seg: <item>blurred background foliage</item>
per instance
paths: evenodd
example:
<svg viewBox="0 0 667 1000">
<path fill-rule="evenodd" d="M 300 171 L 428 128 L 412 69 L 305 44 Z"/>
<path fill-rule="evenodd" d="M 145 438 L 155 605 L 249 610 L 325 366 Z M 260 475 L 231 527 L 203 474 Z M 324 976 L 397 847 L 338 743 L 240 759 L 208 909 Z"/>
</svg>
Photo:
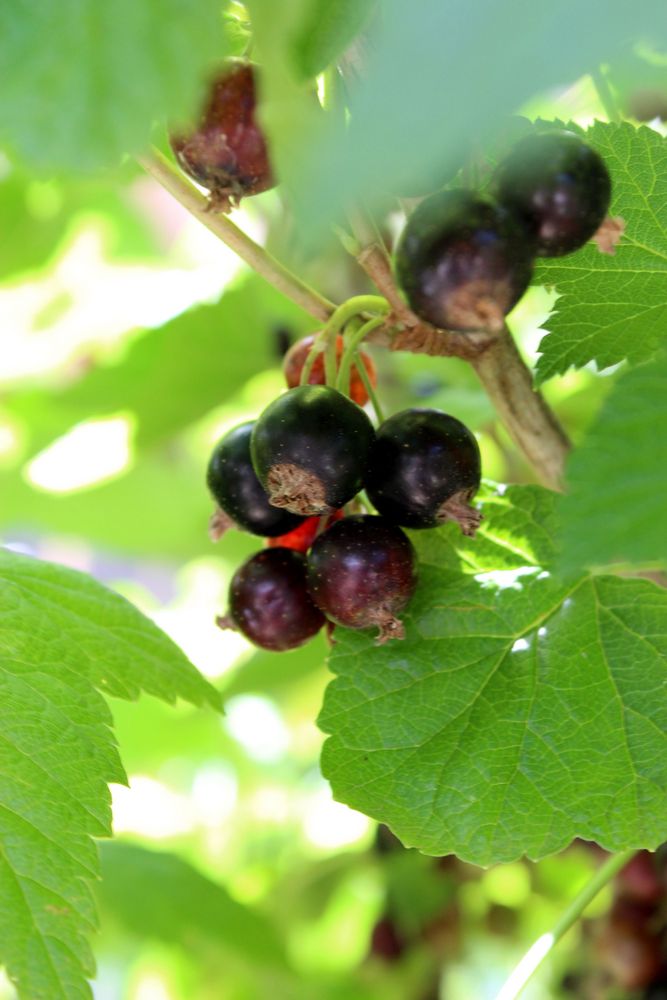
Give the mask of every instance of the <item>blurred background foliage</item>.
<svg viewBox="0 0 667 1000">
<path fill-rule="evenodd" d="M 258 548 L 258 539 L 231 531 L 215 548 L 206 536 L 211 503 L 203 481 L 208 454 L 222 432 L 256 414 L 283 388 L 280 360 L 289 344 L 314 328 L 312 319 L 240 265 L 237 259 L 128 160 L 101 180 L 21 167 L 14 142 L 10 157 L 0 157 L 0 534 L 5 545 L 90 571 L 150 614 L 227 697 L 222 720 L 194 708 L 168 708 L 143 698 L 138 706 L 113 703 L 114 720 L 131 787 L 113 789 L 116 842 L 102 845 L 101 928 L 95 947 L 99 962 L 97 1000 L 471 1000 L 492 997 L 524 948 L 550 925 L 598 864 L 597 850 L 583 844 L 536 864 L 519 862 L 487 871 L 406 850 L 369 820 L 334 802 L 317 769 L 321 738 L 315 724 L 326 679 L 324 639 L 281 655 L 253 651 L 240 637 L 214 628 L 237 564 Z M 496 418 L 473 372 L 464 362 L 375 351 L 380 394 L 388 414 L 409 405 L 437 406 L 460 417 L 478 435 L 485 474 L 496 481 L 532 481 L 531 472 Z M 536 79 L 536 59 L 484 108 L 484 123 L 470 117 L 470 102 L 455 105 L 449 137 L 483 126 L 503 105 L 532 116 L 589 122 L 605 113 L 588 75 L 576 79 L 612 37 L 620 50 L 625 25 L 618 3 L 605 6 L 606 28 L 601 45 L 583 25 L 573 31 L 566 67 L 554 60 Z M 305 251 L 300 221 L 311 201 L 297 198 L 296 208 L 281 188 L 246 202 L 234 220 L 335 302 L 369 289 L 359 268 L 332 237 L 319 242 L 317 255 Z M 390 116 L 377 114 L 397 45 L 414 60 L 416 36 L 396 36 L 396 23 L 388 15 L 379 37 L 371 86 L 359 99 L 358 124 L 349 138 L 360 151 L 357 171 L 345 173 L 347 189 L 340 191 L 345 144 L 325 163 L 326 149 L 311 142 L 291 175 L 291 190 L 315 170 L 334 198 L 367 189 L 379 162 L 391 162 Z M 612 889 L 602 893 L 525 997 L 629 997 L 592 955 L 597 918 L 608 910 Z M 609 390 L 616 373 L 581 370 L 550 381 L 546 395 L 575 441 L 581 438 Z M 637 94 L 637 80 L 645 97 L 664 86 L 666 65 L 645 52 L 625 52 L 607 70 L 625 106 Z M 535 286 L 509 319 L 523 354 L 533 363 L 554 295 Z M 304 23 L 294 57 L 306 77 L 318 72 L 350 40 L 318 35 L 317 3 Z M 403 149 L 442 147 L 427 111 L 415 117 L 415 138 Z M 389 239 L 401 224 L 401 205 L 388 196 L 375 205 Z M 444 8 L 471 33 L 480 28 L 453 5 L 425 4 L 424 19 L 440 25 Z M 454 33 L 418 31 L 448 52 L 469 52 Z M 428 78 L 401 77 L 400 106 L 417 100 L 416 87 L 431 88 Z M 501 21 L 531 18 L 525 3 L 497 7 Z M 255 0 L 261 53 L 271 4 Z M 600 5 L 563 4 L 576 24 Z M 363 26 L 368 5 L 359 3 L 353 33 Z M 267 78 L 281 82 L 281 69 L 269 60 Z M 227 43 L 228 52 L 243 49 L 243 32 Z M 493 23 L 482 32 L 490 53 Z M 10 986 L 0 984 L 0 998 L 12 997 Z M 590 983 L 582 986 L 582 952 Z"/>
</svg>

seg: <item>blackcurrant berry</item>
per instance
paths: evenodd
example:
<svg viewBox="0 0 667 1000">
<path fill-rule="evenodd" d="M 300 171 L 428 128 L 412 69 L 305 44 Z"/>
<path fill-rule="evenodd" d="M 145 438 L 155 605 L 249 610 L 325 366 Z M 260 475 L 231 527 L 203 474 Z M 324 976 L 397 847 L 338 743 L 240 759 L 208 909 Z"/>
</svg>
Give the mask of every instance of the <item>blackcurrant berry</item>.
<svg viewBox="0 0 667 1000">
<path fill-rule="evenodd" d="M 325 386 L 304 386 L 290 390 L 272 402 L 259 417 L 253 430 L 251 444 L 253 464 L 272 504 L 297 514 L 310 515 L 329 513 L 351 500 L 361 488 L 368 453 L 374 437 L 374 431 L 369 419 L 363 410 L 336 390 Z"/>
<path fill-rule="evenodd" d="M 268 547 L 284 547 L 305 553 L 310 549 L 317 535 L 335 522 L 343 517 L 343 511 L 339 510 L 324 518 L 316 516 L 303 519 L 301 523 L 290 532 L 273 538 L 268 538 Z"/>
<path fill-rule="evenodd" d="M 395 922 L 390 916 L 386 915 L 377 921 L 372 930 L 370 945 L 370 954 L 388 963 L 392 963 L 400 959 L 406 948 L 406 942 Z"/>
<path fill-rule="evenodd" d="M 228 527 L 236 526 L 254 534 L 264 536 L 280 536 L 299 527 L 303 522 L 303 518 L 271 505 L 265 491 L 256 475 L 251 461 L 250 442 L 254 421 L 248 421 L 229 431 L 217 444 L 210 458 L 207 471 L 207 485 L 219 508 L 214 514 L 211 524 L 211 534 L 216 541 Z"/>
<path fill-rule="evenodd" d="M 287 384 L 291 388 L 299 386 L 303 368 L 315 338 L 314 335 L 309 335 L 296 342 L 287 353 L 283 362 L 283 370 Z M 349 395 L 358 405 L 363 406 L 368 400 L 368 394 L 356 366 L 353 365 L 350 372 L 350 386 Z M 325 384 L 324 355 L 320 352 L 314 361 L 307 384 L 314 385 L 320 385 Z M 360 351 L 360 357 L 370 381 L 374 387 L 377 383 L 377 376 L 374 363 L 367 353 Z M 344 340 L 339 335 L 336 339 L 336 358 L 338 366 L 344 349 Z"/>
<path fill-rule="evenodd" d="M 496 176 L 497 199 L 523 221 L 536 240 L 536 254 L 543 256 L 559 256 L 577 250 L 592 237 L 606 216 L 611 198 L 611 180 L 603 159 L 576 134 L 561 130 L 526 137 L 519 141 L 510 154 L 499 166 Z"/>
<path fill-rule="evenodd" d="M 302 645 L 319 631 L 325 621 L 323 614 L 314 604 L 307 589 L 305 557 L 296 551 L 284 548 L 270 548 L 257 553 L 239 568 L 232 579 L 229 591 L 229 610 L 226 616 L 218 619 L 218 625 L 223 628 L 235 628 L 256 645 L 267 650 L 282 651 L 295 648 Z"/>
<path fill-rule="evenodd" d="M 383 643 L 389 638 L 404 638 L 404 626 L 396 616 L 407 604 L 416 586 L 415 552 L 410 541 L 401 529 L 374 515 L 356 515 L 339 521 L 315 540 L 308 559 L 308 586 L 315 602 L 327 616 L 337 624 L 354 629 L 379 628 L 378 643 Z"/>
<path fill-rule="evenodd" d="M 437 327 L 460 331 L 486 330 L 497 331 L 503 327 L 503 318 L 521 297 L 531 279 L 533 251 L 531 242 L 520 222 L 495 203 L 467 191 L 456 190 L 440 192 L 424 200 L 409 217 L 396 249 L 395 264 L 398 281 L 412 309 L 419 317 Z"/>
<path fill-rule="evenodd" d="M 474 435 L 456 418 L 435 409 L 415 408 L 397 413 L 382 424 L 377 433 L 370 455 L 365 481 L 368 497 L 382 516 L 392 523 L 414 528 L 432 528 L 448 521 L 458 522 L 464 534 L 473 536 L 482 517 L 469 503 L 479 488 L 481 475 L 480 452 Z"/>
<path fill-rule="evenodd" d="M 180 166 L 186 173 L 210 192 L 211 207 L 224 212 L 237 203 L 243 196 L 256 194 L 275 186 L 264 134 L 255 117 L 256 101 L 256 68 L 252 63 L 231 59 L 213 82 L 208 94 L 197 125 L 192 132 L 170 135 L 171 145 Z"/>
</svg>

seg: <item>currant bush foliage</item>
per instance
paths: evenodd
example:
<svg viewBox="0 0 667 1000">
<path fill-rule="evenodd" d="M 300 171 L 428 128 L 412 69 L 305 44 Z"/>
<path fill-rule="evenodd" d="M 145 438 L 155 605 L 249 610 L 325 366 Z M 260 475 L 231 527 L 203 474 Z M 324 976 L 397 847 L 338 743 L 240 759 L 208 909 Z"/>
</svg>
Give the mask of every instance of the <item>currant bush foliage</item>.
<svg viewBox="0 0 667 1000">
<path fill-rule="evenodd" d="M 0 959 L 22 996 L 37 1000 L 75 1000 L 91 996 L 85 976 L 94 974 L 94 964 L 87 939 L 97 921 L 89 882 L 100 874 L 94 838 L 111 835 L 109 782 L 126 781 L 111 728 L 112 716 L 101 693 L 131 700 L 144 691 L 172 703 L 178 697 L 219 709 L 219 697 L 172 642 L 126 601 L 80 573 L 0 549 L 0 761 L 0 897 Z"/>
<path fill-rule="evenodd" d="M 664 837 L 664 812 L 667 801 L 667 707 L 662 693 L 667 682 L 667 592 L 648 581 L 584 575 L 561 577 L 554 572 L 557 524 L 552 493 L 536 487 L 514 487 L 506 492 L 490 493 L 483 504 L 486 519 L 475 542 L 458 538 L 454 529 L 412 535 L 421 553 L 421 583 L 405 617 L 406 641 L 377 648 L 368 636 L 341 631 L 329 663 L 336 676 L 327 693 L 319 724 L 331 735 L 323 750 L 323 769 L 339 799 L 389 825 L 405 844 L 436 855 L 451 853 L 482 866 L 526 856 L 537 859 L 564 847 L 576 836 L 592 839 L 613 851 L 635 846 L 655 847 Z"/>
<path fill-rule="evenodd" d="M 613 563 L 658 566 L 667 566 L 667 530 L 665 524 L 665 499 L 667 455 L 667 356 L 664 352 L 653 360 L 623 374 L 579 448 L 574 451 L 568 465 L 568 494 L 562 498 L 564 560 L 570 566 L 602 566 Z"/>
</svg>

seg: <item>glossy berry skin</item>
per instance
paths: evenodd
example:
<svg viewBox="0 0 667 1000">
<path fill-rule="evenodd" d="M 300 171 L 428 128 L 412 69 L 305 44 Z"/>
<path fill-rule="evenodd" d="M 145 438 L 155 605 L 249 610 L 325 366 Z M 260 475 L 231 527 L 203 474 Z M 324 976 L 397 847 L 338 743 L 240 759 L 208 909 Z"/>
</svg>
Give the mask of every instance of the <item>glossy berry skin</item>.
<svg viewBox="0 0 667 1000">
<path fill-rule="evenodd" d="M 464 534 L 473 535 L 481 519 L 479 513 L 468 504 L 479 488 L 481 475 L 480 453 L 475 437 L 461 421 L 437 409 L 415 408 L 397 413 L 382 424 L 378 430 L 371 452 L 365 482 L 368 497 L 381 515 L 389 522 L 412 528 L 432 528 L 449 521 L 458 522 Z"/>
<path fill-rule="evenodd" d="M 317 516 L 305 518 L 294 530 L 277 537 L 267 539 L 268 547 L 285 547 L 304 553 L 310 549 L 317 535 L 344 516 L 342 510 L 337 510 L 327 517 L 325 526 L 321 529 L 322 518 Z"/>
<path fill-rule="evenodd" d="M 315 335 L 309 335 L 294 343 L 285 356 L 283 363 L 283 370 L 288 387 L 293 388 L 299 386 L 302 372 L 315 338 Z M 349 396 L 356 403 L 362 407 L 368 401 L 368 395 L 357 368 L 354 364 L 350 371 L 350 383 Z M 325 385 L 324 353 L 319 353 L 314 362 L 308 380 L 308 385 Z M 375 366 L 371 358 L 361 350 L 360 357 L 372 385 L 377 386 L 377 376 Z M 339 335 L 336 339 L 336 358 L 338 366 L 344 350 L 344 339 Z"/>
<path fill-rule="evenodd" d="M 420 318 L 440 328 L 458 331 L 501 330 L 505 316 L 517 302 L 529 284 L 532 273 L 533 253 L 532 244 L 520 222 L 494 202 L 467 191 L 442 191 L 424 200 L 409 217 L 396 249 L 395 264 L 397 279 L 412 309 Z"/>
<path fill-rule="evenodd" d="M 190 133 L 170 135 L 170 142 L 177 160 L 183 171 L 210 192 L 212 208 L 224 211 L 238 203 L 242 196 L 257 194 L 274 186 L 274 182 L 265 137 L 255 117 L 256 103 L 256 68 L 252 63 L 231 59 L 212 83 L 196 127 Z"/>
<path fill-rule="evenodd" d="M 283 651 L 301 646 L 317 633 L 326 620 L 313 602 L 306 587 L 306 563 L 303 555 L 287 548 L 272 548 L 261 551 L 244 563 L 235 573 L 230 585 L 228 614 L 217 622 L 222 628 L 236 628 L 254 644 L 266 650 Z"/>
<path fill-rule="evenodd" d="M 600 226 L 608 211 L 611 195 L 611 180 L 603 159 L 575 134 L 565 131 L 556 131 L 524 137 L 499 166 L 495 179 L 498 199 L 523 221 L 536 240 L 536 253 L 541 256 L 560 256 L 577 250 L 591 238 Z"/>
<path fill-rule="evenodd" d="M 379 628 L 378 643 L 384 643 L 387 639 L 404 637 L 404 625 L 396 616 L 408 603 L 416 586 L 415 552 L 410 541 L 401 529 L 374 515 L 357 515 L 342 519 L 315 540 L 308 559 L 308 586 L 315 602 L 333 623 L 354 629 Z"/>
<path fill-rule="evenodd" d="M 259 417 L 253 430 L 251 442 L 252 457 L 255 470 L 272 503 L 293 513 L 308 516 L 326 514 L 343 506 L 360 491 L 368 454 L 374 438 L 374 431 L 369 419 L 363 410 L 336 390 L 325 386 L 304 386 L 290 390 L 272 402 Z"/>
<path fill-rule="evenodd" d="M 228 526 L 235 525 L 253 534 L 270 537 L 282 535 L 299 527 L 303 522 L 303 518 L 272 506 L 252 466 L 250 451 L 250 442 L 254 420 L 239 425 L 227 433 L 216 445 L 209 461 L 207 472 L 207 486 L 220 509 L 229 520 Z"/>
</svg>

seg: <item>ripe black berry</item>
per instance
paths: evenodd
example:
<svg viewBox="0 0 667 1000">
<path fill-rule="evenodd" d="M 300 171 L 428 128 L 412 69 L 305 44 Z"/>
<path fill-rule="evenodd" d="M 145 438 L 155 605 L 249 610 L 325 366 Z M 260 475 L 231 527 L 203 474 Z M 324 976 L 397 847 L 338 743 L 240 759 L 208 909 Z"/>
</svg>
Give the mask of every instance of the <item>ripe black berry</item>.
<svg viewBox="0 0 667 1000">
<path fill-rule="evenodd" d="M 611 182 L 604 160 L 575 134 L 563 130 L 524 137 L 499 167 L 495 178 L 499 201 L 520 218 L 536 238 L 536 253 L 542 256 L 558 256 L 575 251 L 592 237 L 606 216 L 611 198 Z"/>
<path fill-rule="evenodd" d="M 250 441 L 254 421 L 249 421 L 238 426 L 227 433 L 216 446 L 210 458 L 207 473 L 207 486 L 220 508 L 214 513 L 211 525 L 211 532 L 214 539 L 219 538 L 227 528 L 235 525 L 257 535 L 266 536 L 279 536 L 295 529 L 303 522 L 302 518 L 271 505 L 264 489 L 258 479 L 251 462 Z"/>
<path fill-rule="evenodd" d="M 351 500 L 361 488 L 368 453 L 374 437 L 373 427 L 362 409 L 334 389 L 324 386 L 304 386 L 289 390 L 266 408 L 255 424 L 251 442 L 253 464 L 272 504 L 297 514 L 310 515 L 329 513 Z"/>
<path fill-rule="evenodd" d="M 458 522 L 464 534 L 473 536 L 482 516 L 468 504 L 479 488 L 481 475 L 480 452 L 474 435 L 457 419 L 438 410 L 414 408 L 395 414 L 380 426 L 371 452 L 365 483 L 369 498 L 380 514 L 392 523 L 414 528 L 432 528 L 448 521 Z"/>
<path fill-rule="evenodd" d="M 175 134 L 170 136 L 171 146 L 181 167 L 186 173 L 210 192 L 212 208 L 223 211 L 238 203 L 242 196 L 256 194 L 275 186 L 264 135 L 255 117 L 256 97 L 256 69 L 251 63 L 231 60 L 213 82 L 196 128 L 188 134 Z"/>
<path fill-rule="evenodd" d="M 466 190 L 440 192 L 424 200 L 410 216 L 397 246 L 395 263 L 398 280 L 414 312 L 424 320 L 438 327 L 461 331 L 502 329 L 504 317 L 516 303 L 526 289 L 532 274 L 532 244 L 520 222 L 498 205 Z"/>
<path fill-rule="evenodd" d="M 257 553 L 239 568 L 232 579 L 229 592 L 229 611 L 225 617 L 218 619 L 219 627 L 239 629 L 253 644 L 268 650 L 282 651 L 298 647 L 316 634 L 325 622 L 324 616 L 312 601 L 306 586 L 306 563 L 303 555 L 293 550 L 284 548 L 270 548 Z"/>
<path fill-rule="evenodd" d="M 404 625 L 394 616 L 406 606 L 416 587 L 415 553 L 412 544 L 402 530 L 379 517 L 370 515 L 358 515 L 340 520 L 316 539 L 308 559 L 308 586 L 315 602 L 322 611 L 337 624 L 356 629 L 375 627 L 379 628 L 378 643 L 383 643 L 389 638 L 404 638 Z"/>
</svg>

